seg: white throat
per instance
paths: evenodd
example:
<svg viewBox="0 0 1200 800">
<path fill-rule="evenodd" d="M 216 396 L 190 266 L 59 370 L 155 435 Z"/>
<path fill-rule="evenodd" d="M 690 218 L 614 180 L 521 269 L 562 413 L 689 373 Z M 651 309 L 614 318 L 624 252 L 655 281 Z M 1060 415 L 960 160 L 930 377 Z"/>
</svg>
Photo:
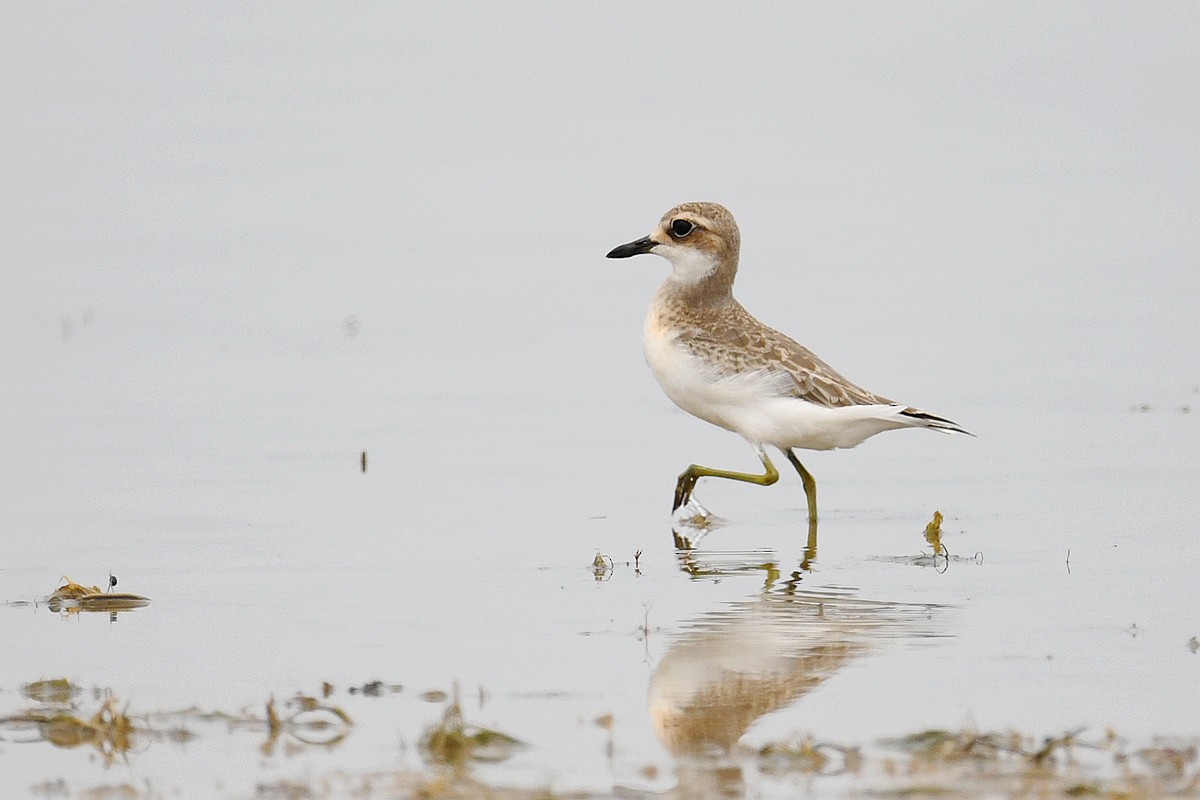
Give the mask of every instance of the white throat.
<svg viewBox="0 0 1200 800">
<path fill-rule="evenodd" d="M 680 246 L 675 244 L 661 244 L 654 248 L 654 254 L 662 256 L 670 262 L 673 268 L 673 279 L 688 285 L 698 284 L 715 272 L 718 266 L 718 261 L 711 255 L 696 248 Z"/>
</svg>

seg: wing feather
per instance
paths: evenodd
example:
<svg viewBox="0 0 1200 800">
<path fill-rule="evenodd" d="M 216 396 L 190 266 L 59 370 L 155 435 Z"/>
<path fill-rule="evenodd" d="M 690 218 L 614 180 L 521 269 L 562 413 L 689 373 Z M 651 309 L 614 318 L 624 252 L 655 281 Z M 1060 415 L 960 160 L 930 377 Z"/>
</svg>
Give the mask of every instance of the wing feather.
<svg viewBox="0 0 1200 800">
<path fill-rule="evenodd" d="M 792 396 L 820 406 L 832 408 L 859 405 L 892 404 L 891 400 L 868 391 L 851 382 L 802 345 L 783 334 L 759 322 L 735 302 L 717 320 L 708 320 L 705 325 L 688 329 L 679 342 L 730 376 L 748 373 L 779 373 L 791 380 L 778 381 L 780 396 Z"/>
</svg>

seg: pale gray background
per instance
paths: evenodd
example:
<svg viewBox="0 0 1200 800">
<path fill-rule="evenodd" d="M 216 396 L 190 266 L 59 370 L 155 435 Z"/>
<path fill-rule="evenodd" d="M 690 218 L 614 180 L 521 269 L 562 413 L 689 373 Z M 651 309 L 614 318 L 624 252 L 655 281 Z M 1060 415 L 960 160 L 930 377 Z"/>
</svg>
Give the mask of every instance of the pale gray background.
<svg viewBox="0 0 1200 800">
<path fill-rule="evenodd" d="M 822 486 L 822 551 L 810 585 L 845 585 L 874 600 L 947 603 L 937 649 L 887 644 L 765 724 L 760 737 L 799 729 L 852 742 L 968 721 L 1044 734 L 1112 725 L 1132 736 L 1193 733 L 1198 659 L 1184 645 L 1200 628 L 1197 571 L 1200 254 L 1200 7 L 1193 3 L 523 4 L 0 4 L 0 459 L 0 600 L 43 597 L 61 574 L 97 583 L 111 570 L 155 603 L 115 624 L 1 608 L 0 696 L 13 708 L 20 682 L 62 674 L 154 707 L 235 707 L 332 680 L 343 685 L 379 677 L 413 685 L 486 684 L 498 700 L 475 713 L 535 745 L 496 779 L 598 790 L 646 783 L 640 767 L 660 763 L 659 790 L 675 775 L 644 717 L 647 679 L 674 633 L 724 604 L 755 595 L 759 577 L 693 583 L 675 570 L 667 512 L 674 476 L 690 461 L 748 470 L 756 462 L 744 443 L 672 409 L 640 360 L 641 315 L 667 265 L 654 257 L 606 262 L 609 247 L 647 234 L 665 209 L 687 199 L 720 200 L 738 216 L 744 239 L 739 299 L 869 388 L 960 421 L 980 438 L 891 433 L 852 451 L 806 458 Z M 701 484 L 702 499 L 734 522 L 708 545 L 795 566 L 803 495 L 789 475 L 775 488 Z M 218 759 L 231 787 L 298 770 L 395 764 L 394 728 L 417 729 L 437 709 L 369 707 L 354 741 L 323 760 L 260 765 L 252 743 Z M 80 754 L 0 745 L 8 787 L 66 774 L 81 788 L 107 779 Z M 946 511 L 952 550 L 985 558 L 943 575 L 874 559 L 916 553 L 933 509 Z M 209 778 L 202 744 L 188 755 L 153 747 L 131 769 L 170 787 Z M 642 548 L 646 573 L 595 586 L 584 568 L 597 548 L 623 561 Z M 577 720 L 614 711 L 619 757 L 605 760 L 600 735 Z M 646 647 L 635 634 L 647 613 L 658 633 Z"/>
</svg>

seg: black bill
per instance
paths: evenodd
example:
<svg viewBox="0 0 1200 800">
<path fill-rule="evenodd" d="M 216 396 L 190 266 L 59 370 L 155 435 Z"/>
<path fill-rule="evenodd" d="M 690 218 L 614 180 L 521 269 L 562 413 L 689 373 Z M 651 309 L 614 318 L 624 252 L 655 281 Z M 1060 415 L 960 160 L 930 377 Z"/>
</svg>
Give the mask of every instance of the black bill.
<svg viewBox="0 0 1200 800">
<path fill-rule="evenodd" d="M 606 258 L 627 258 L 636 255 L 651 252 L 652 249 L 659 244 L 647 236 L 635 241 L 616 247 L 607 254 Z"/>
</svg>

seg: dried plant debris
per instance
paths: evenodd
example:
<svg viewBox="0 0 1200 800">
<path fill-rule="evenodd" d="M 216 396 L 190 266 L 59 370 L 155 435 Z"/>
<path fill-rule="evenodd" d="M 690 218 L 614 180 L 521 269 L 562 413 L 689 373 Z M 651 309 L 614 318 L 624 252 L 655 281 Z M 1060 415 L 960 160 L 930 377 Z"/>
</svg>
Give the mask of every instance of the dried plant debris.
<svg viewBox="0 0 1200 800">
<path fill-rule="evenodd" d="M 46 741 L 57 747 L 70 749 L 86 745 L 94 747 L 108 765 L 127 754 L 138 743 L 141 728 L 114 697 L 109 694 L 92 715 L 83 715 L 72 707 L 47 706 L 28 710 L 0 719 L 0 728 L 6 728 L 18 733 L 33 731 L 34 737 L 15 741 Z"/>
<path fill-rule="evenodd" d="M 934 555 L 950 555 L 942 542 L 942 535 L 941 526 L 944 518 L 941 512 L 935 510 L 932 520 L 926 527 L 924 533 L 924 537 L 927 543 L 931 545 Z"/>
<path fill-rule="evenodd" d="M 1098 737 L 1086 737 L 1084 728 L 1038 739 L 1015 732 L 952 731 L 932 729 L 881 742 L 885 748 L 907 754 L 907 763 L 886 762 L 887 772 L 902 786 L 876 794 L 880 796 L 924 797 L 929 796 L 975 797 L 979 794 L 1016 791 L 1022 796 L 1081 796 L 1115 798 L 1145 798 L 1167 796 L 1194 796 L 1200 789 L 1200 742 L 1157 741 L 1153 746 L 1132 750 L 1112 730 Z"/>
<path fill-rule="evenodd" d="M 379 680 L 365 682 L 362 686 L 351 686 L 348 690 L 351 695 L 358 694 L 368 697 L 381 697 L 387 694 L 403 692 L 403 686 L 400 684 L 389 684 Z M 328 697 L 331 692 L 323 690 L 323 696 Z"/>
<path fill-rule="evenodd" d="M 755 770 L 767 779 L 795 787 L 799 777 L 814 795 L 899 798 L 1090 797 L 1127 800 L 1200 796 L 1200 737 L 1129 742 L 1114 733 L 1070 730 L 1041 738 L 1012 731 L 983 731 L 968 727 L 962 730 L 924 729 L 900 738 L 854 745 L 835 744 L 804 734 L 752 748 L 740 746 L 716 756 L 712 764 L 721 770 Z M 227 733 L 250 732 L 255 738 L 245 752 L 291 755 L 317 747 L 332 748 L 348 737 L 355 726 L 349 714 L 328 700 L 335 691 L 326 683 L 314 696 L 299 694 L 278 702 L 274 698 L 235 713 L 190 709 L 135 714 L 110 691 L 83 688 L 65 678 L 50 678 L 22 684 L 19 692 L 32 707 L 0 719 L 0 740 L 6 747 L 44 741 L 58 748 L 92 750 L 106 766 L 129 763 L 155 743 L 185 742 L 197 735 L 192 729 L 224 725 Z M 361 771 L 337 769 L 290 778 L 275 776 L 255 789 L 260 797 L 411 797 L 447 800 L 482 797 L 522 800 L 560 796 L 542 790 L 510 789 L 485 783 L 476 767 L 509 759 L 528 745 L 506 733 L 467 722 L 455 688 L 436 723 L 428 726 L 418 741 L 422 764 L 412 768 Z M 612 759 L 617 721 L 610 713 L 589 720 L 608 735 L 603 752 Z M 62 781 L 44 783 L 46 796 L 124 796 L 81 792 Z M 658 778 L 656 765 L 642 770 L 648 780 Z M 171 796 L 148 789 L 144 797 Z"/>
<path fill-rule="evenodd" d="M 107 584 L 107 589 L 103 590 L 98 586 L 88 586 L 77 583 L 66 576 L 61 577 L 64 583 L 48 596 L 46 602 L 51 611 L 56 612 L 64 611 L 71 613 L 84 611 L 93 612 L 116 612 L 130 610 L 146 606 L 151 602 L 147 597 L 131 593 L 111 591 L 117 584 L 117 578 L 110 573 Z"/>
<path fill-rule="evenodd" d="M 29 700 L 42 703 L 51 704 L 70 705 L 83 690 L 64 677 L 30 682 L 23 684 L 20 688 L 21 695 Z"/>
<path fill-rule="evenodd" d="M 340 743 L 349 735 L 353 722 L 347 713 L 339 707 L 325 704 L 311 696 L 299 695 L 285 701 L 283 715 L 279 710 L 273 697 L 268 699 L 265 708 L 268 738 L 260 748 L 265 755 L 271 755 L 280 739 L 287 736 L 299 743 L 332 747 Z"/>
<path fill-rule="evenodd" d="M 983 553 L 977 552 L 970 556 L 952 555 L 947 548 L 942 527 L 945 517 L 941 512 L 935 510 L 931 520 L 924 528 L 923 539 L 932 549 L 932 553 L 923 552 L 915 555 L 873 557 L 869 560 L 891 563 L 896 563 L 924 567 L 933 567 L 940 572 L 945 572 L 951 563 L 970 563 L 983 564 Z"/>
<path fill-rule="evenodd" d="M 815 742 L 811 736 L 802 736 L 778 743 L 770 743 L 760 748 L 757 755 L 764 771 L 775 774 L 797 771 L 809 775 L 837 775 L 859 772 L 864 758 L 857 747 L 845 747 L 833 744 Z"/>
<path fill-rule="evenodd" d="M 420 742 L 421 753 L 429 763 L 461 768 L 472 762 L 497 762 L 505 760 L 525 746 L 520 740 L 499 731 L 465 723 L 457 698 L 446 706 L 441 722 L 427 728 Z"/>
<path fill-rule="evenodd" d="M 188 724 L 223 721 L 229 730 L 246 729 L 265 732 L 267 737 L 261 746 L 262 753 L 270 755 L 278 743 L 285 741 L 291 748 L 312 745 L 334 747 L 349 735 L 354 722 L 341 707 L 326 704 L 313 697 L 298 695 L 279 704 L 272 698 L 268 700 L 261 715 L 250 711 L 233 714 L 217 711 L 207 712 L 194 708 L 171 712 L 155 712 L 134 716 L 109 692 L 98 693 L 103 698 L 98 708 L 89 714 L 73 704 L 82 691 L 64 678 L 27 683 L 21 687 L 23 696 L 42 705 L 0 718 L 0 731 L 12 731 L 12 741 L 45 741 L 63 749 L 90 745 L 100 752 L 107 764 L 124 757 L 143 742 L 160 741 L 186 742 L 195 736 Z"/>
<path fill-rule="evenodd" d="M 594 576 L 598 581 L 603 579 L 610 575 L 614 568 L 614 562 L 609 556 L 597 551 L 590 567 Z"/>
</svg>

